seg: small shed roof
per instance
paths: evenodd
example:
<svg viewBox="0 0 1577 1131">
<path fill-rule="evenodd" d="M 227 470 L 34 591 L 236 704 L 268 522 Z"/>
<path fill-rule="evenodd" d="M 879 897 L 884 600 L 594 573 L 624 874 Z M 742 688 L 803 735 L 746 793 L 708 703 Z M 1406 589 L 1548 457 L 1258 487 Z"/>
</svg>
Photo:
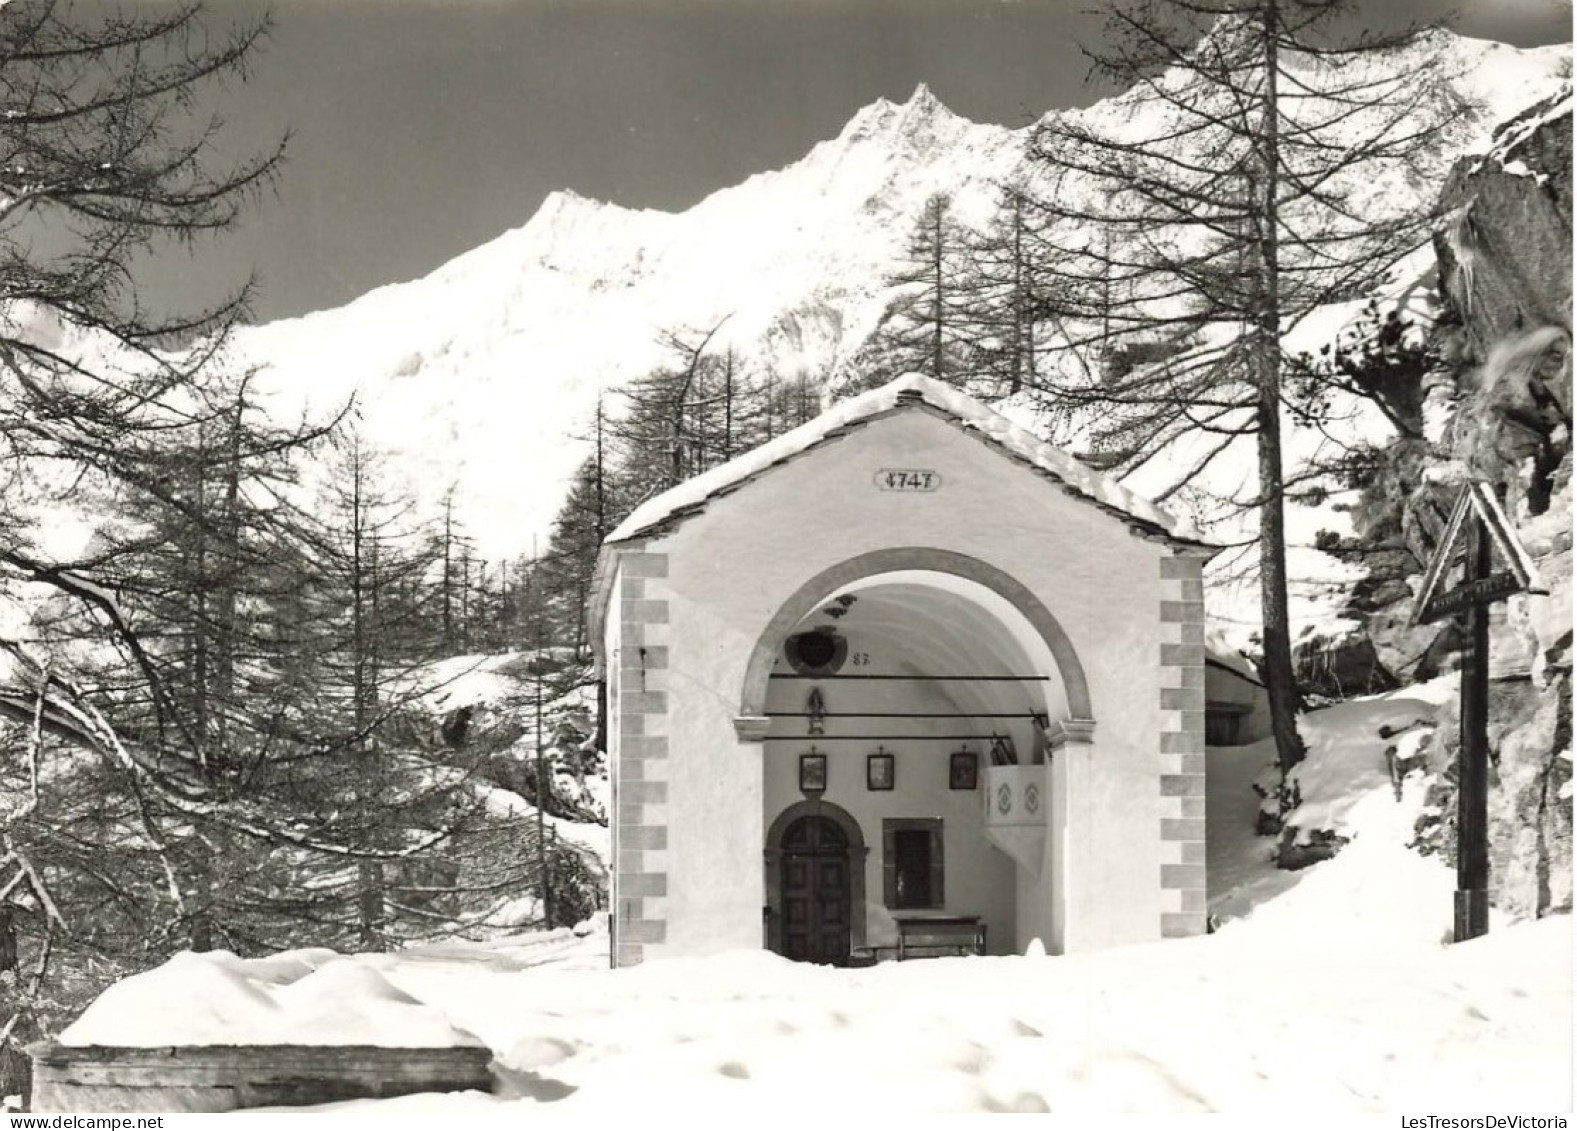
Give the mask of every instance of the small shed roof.
<svg viewBox="0 0 1577 1131">
<path fill-rule="evenodd" d="M 1247 682 L 1260 687 L 1264 686 L 1257 669 L 1244 653 L 1230 642 L 1219 627 L 1209 627 L 1205 635 L 1206 664 L 1228 672 Z"/>
<path fill-rule="evenodd" d="M 1102 474 L 960 390 L 929 377 L 911 373 L 882 386 L 839 403 L 812 420 L 642 503 L 605 539 L 610 545 L 650 535 L 704 508 L 711 499 L 730 492 L 773 467 L 850 430 L 905 407 L 926 406 L 1068 488 L 1070 492 L 1167 540 L 1215 550 L 1196 528 Z"/>
</svg>

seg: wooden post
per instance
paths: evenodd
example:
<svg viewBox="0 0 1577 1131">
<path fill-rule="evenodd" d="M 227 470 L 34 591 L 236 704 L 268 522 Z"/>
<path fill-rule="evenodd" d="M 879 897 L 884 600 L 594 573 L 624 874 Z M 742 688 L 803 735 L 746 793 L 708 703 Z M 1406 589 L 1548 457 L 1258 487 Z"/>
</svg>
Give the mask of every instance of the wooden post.
<svg viewBox="0 0 1577 1131">
<path fill-rule="evenodd" d="M 1488 891 L 1489 865 L 1487 815 L 1487 766 L 1490 641 L 1489 636 L 1489 603 L 1473 600 L 1466 608 L 1467 649 L 1462 673 L 1458 778 L 1457 881 L 1454 909 L 1454 941 L 1461 942 L 1484 935 L 1488 929 Z M 1490 576 L 1491 539 L 1485 523 L 1476 515 L 1472 522 L 1467 564 L 1469 585 Z"/>
</svg>

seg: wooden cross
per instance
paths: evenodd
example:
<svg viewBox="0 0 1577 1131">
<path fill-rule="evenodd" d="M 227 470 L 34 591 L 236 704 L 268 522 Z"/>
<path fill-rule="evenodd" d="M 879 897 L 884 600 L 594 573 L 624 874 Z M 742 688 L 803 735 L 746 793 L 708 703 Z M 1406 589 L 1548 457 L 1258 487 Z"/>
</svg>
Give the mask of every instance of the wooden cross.
<svg viewBox="0 0 1577 1131">
<path fill-rule="evenodd" d="M 1489 668 L 1489 605 L 1518 592 L 1546 593 L 1499 500 L 1486 482 L 1470 481 L 1461 489 L 1414 606 L 1410 627 L 1431 623 L 1457 613 L 1463 618 L 1467 645 L 1463 660 L 1460 696 L 1460 743 L 1458 773 L 1457 881 L 1454 903 L 1454 940 L 1459 942 L 1487 934 L 1489 861 L 1487 807 Z M 1448 589 L 1442 586 L 1459 556 L 1464 560 L 1463 581 Z"/>
</svg>

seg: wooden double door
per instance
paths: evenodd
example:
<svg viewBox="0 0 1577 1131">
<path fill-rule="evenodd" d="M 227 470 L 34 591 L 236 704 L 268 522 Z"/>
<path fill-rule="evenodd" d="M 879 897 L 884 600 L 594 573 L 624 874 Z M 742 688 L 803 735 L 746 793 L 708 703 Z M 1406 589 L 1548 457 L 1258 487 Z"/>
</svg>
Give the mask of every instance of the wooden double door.
<svg viewBox="0 0 1577 1131">
<path fill-rule="evenodd" d="M 785 828 L 779 845 L 781 873 L 782 953 L 791 960 L 840 965 L 849 962 L 851 942 L 851 852 L 847 836 L 835 821 L 823 816 L 803 816 Z"/>
</svg>

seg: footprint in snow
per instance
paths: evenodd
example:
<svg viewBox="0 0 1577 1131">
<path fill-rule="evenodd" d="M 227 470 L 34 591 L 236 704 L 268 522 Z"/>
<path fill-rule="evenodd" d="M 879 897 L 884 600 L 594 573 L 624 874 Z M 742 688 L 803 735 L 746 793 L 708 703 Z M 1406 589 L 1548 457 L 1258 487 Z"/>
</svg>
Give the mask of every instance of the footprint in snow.
<svg viewBox="0 0 1577 1131">
<path fill-rule="evenodd" d="M 1011 1101 L 1003 1102 L 986 1095 L 983 1105 L 987 1111 L 995 1113 L 1049 1113 L 1051 1109 L 1048 1102 L 1041 1093 L 1030 1091 L 1016 1094 Z"/>
<path fill-rule="evenodd" d="M 496 1060 L 491 1067 L 495 1081 L 494 1095 L 503 1100 L 512 1100 L 529 1098 L 541 1103 L 550 1103 L 563 1100 L 577 1091 L 577 1087 L 527 1068 L 518 1067 Z"/>
<path fill-rule="evenodd" d="M 563 1039 L 543 1036 L 530 1036 L 517 1041 L 499 1062 L 513 1070 L 529 1072 L 558 1064 L 574 1055 L 579 1050 L 576 1045 Z"/>
</svg>

